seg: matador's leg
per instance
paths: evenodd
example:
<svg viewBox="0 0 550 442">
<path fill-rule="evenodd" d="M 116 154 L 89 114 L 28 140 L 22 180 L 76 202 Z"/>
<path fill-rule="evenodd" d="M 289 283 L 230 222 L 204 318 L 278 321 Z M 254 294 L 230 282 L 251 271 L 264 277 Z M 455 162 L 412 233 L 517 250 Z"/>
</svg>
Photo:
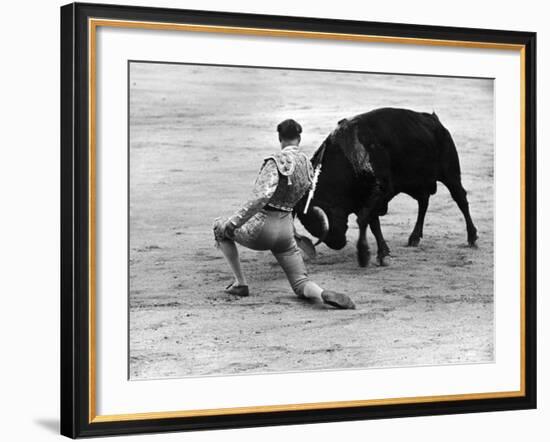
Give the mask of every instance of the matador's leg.
<svg viewBox="0 0 550 442">
<path fill-rule="evenodd" d="M 247 281 L 242 271 L 238 250 L 234 241 L 230 239 L 226 238 L 218 241 L 219 247 L 227 261 L 234 275 L 235 279 L 235 286 L 247 286 Z"/>
<path fill-rule="evenodd" d="M 307 272 L 300 252 L 298 248 L 295 246 L 292 248 L 279 253 L 273 252 L 275 257 L 283 269 L 293 290 L 297 296 L 315 299 L 321 299 L 322 288 L 308 278 Z"/>
<path fill-rule="evenodd" d="M 320 300 L 326 304 L 343 309 L 355 309 L 355 304 L 347 295 L 340 293 L 322 289 L 319 285 L 309 279 L 302 257 L 295 243 L 292 247 L 282 252 L 272 252 L 285 272 L 293 290 L 297 296 L 312 299 Z"/>
</svg>

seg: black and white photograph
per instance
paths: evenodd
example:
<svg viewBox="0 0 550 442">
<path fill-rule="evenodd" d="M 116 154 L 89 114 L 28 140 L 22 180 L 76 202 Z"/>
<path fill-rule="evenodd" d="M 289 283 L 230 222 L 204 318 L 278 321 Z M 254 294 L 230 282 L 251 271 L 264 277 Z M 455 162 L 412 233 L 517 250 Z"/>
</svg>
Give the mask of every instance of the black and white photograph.
<svg viewBox="0 0 550 442">
<path fill-rule="evenodd" d="M 130 59 L 128 63 L 128 158 L 129 380 L 135 380 L 333 370 L 491 363 L 495 361 L 494 330 L 494 79 L 483 78 L 173 63 Z"/>
<path fill-rule="evenodd" d="M 0 29 L 3 59 L 0 84 L 2 88 L 2 242 L 1 396 L 4 413 L 0 439 L 9 442 L 54 442 L 80 439 L 131 442 L 394 442 L 542 441 L 550 430 L 550 385 L 542 375 L 550 365 L 549 276 L 550 236 L 542 226 L 549 224 L 550 153 L 549 111 L 550 34 L 545 3 L 528 0 L 508 9 L 495 0 L 358 2 L 215 0 L 93 0 L 85 3 L 62 0 L 7 2 Z"/>
</svg>

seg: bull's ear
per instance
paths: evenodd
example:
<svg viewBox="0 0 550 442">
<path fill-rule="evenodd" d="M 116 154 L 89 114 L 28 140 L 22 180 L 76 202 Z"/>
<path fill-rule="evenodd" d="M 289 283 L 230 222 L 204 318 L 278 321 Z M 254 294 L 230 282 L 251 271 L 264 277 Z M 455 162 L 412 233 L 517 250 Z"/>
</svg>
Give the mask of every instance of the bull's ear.
<svg viewBox="0 0 550 442">
<path fill-rule="evenodd" d="M 348 121 L 345 117 L 343 120 L 342 118 L 339 122 L 338 120 L 338 125 L 341 125 L 347 123 Z"/>
</svg>

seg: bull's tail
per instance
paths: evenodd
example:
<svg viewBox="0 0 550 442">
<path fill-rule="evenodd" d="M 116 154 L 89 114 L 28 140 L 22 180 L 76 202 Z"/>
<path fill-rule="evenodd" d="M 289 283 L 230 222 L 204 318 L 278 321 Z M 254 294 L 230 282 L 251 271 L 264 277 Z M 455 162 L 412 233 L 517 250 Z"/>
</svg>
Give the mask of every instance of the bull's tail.
<svg viewBox="0 0 550 442">
<path fill-rule="evenodd" d="M 462 213 L 466 222 L 467 234 L 467 239 L 470 246 L 475 246 L 478 237 L 476 228 L 472 220 L 470 213 L 466 190 L 463 188 L 461 180 L 461 171 L 458 153 L 453 139 L 449 131 L 441 124 L 439 124 L 438 136 L 440 147 L 440 175 L 439 179 L 449 190 L 453 199 Z"/>
</svg>

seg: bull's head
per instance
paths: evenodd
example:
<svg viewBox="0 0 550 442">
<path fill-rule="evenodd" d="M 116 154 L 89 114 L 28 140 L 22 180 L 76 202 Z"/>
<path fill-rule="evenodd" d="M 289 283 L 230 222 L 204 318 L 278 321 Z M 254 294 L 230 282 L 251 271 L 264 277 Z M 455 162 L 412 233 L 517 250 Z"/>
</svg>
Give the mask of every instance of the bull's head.
<svg viewBox="0 0 550 442">
<path fill-rule="evenodd" d="M 302 213 L 306 203 L 303 199 L 296 208 L 298 217 L 308 232 L 319 239 L 315 245 L 317 245 L 322 242 L 326 243 L 328 247 L 338 250 L 342 248 L 346 245 L 347 215 L 341 208 L 335 207 L 334 208 L 328 207 L 314 200 L 310 206 L 306 214 Z"/>
<path fill-rule="evenodd" d="M 348 216 L 352 212 L 353 200 L 353 189 L 354 171 L 340 146 L 345 140 L 346 125 L 343 120 L 339 125 L 326 139 L 313 156 L 312 161 L 314 168 L 322 163 L 322 170 L 319 176 L 315 192 L 306 214 L 304 211 L 308 195 L 306 194 L 295 208 L 298 217 L 308 232 L 319 239 L 317 243 L 323 242 L 333 249 L 342 249 L 346 243 L 346 234 L 348 226 Z"/>
</svg>

